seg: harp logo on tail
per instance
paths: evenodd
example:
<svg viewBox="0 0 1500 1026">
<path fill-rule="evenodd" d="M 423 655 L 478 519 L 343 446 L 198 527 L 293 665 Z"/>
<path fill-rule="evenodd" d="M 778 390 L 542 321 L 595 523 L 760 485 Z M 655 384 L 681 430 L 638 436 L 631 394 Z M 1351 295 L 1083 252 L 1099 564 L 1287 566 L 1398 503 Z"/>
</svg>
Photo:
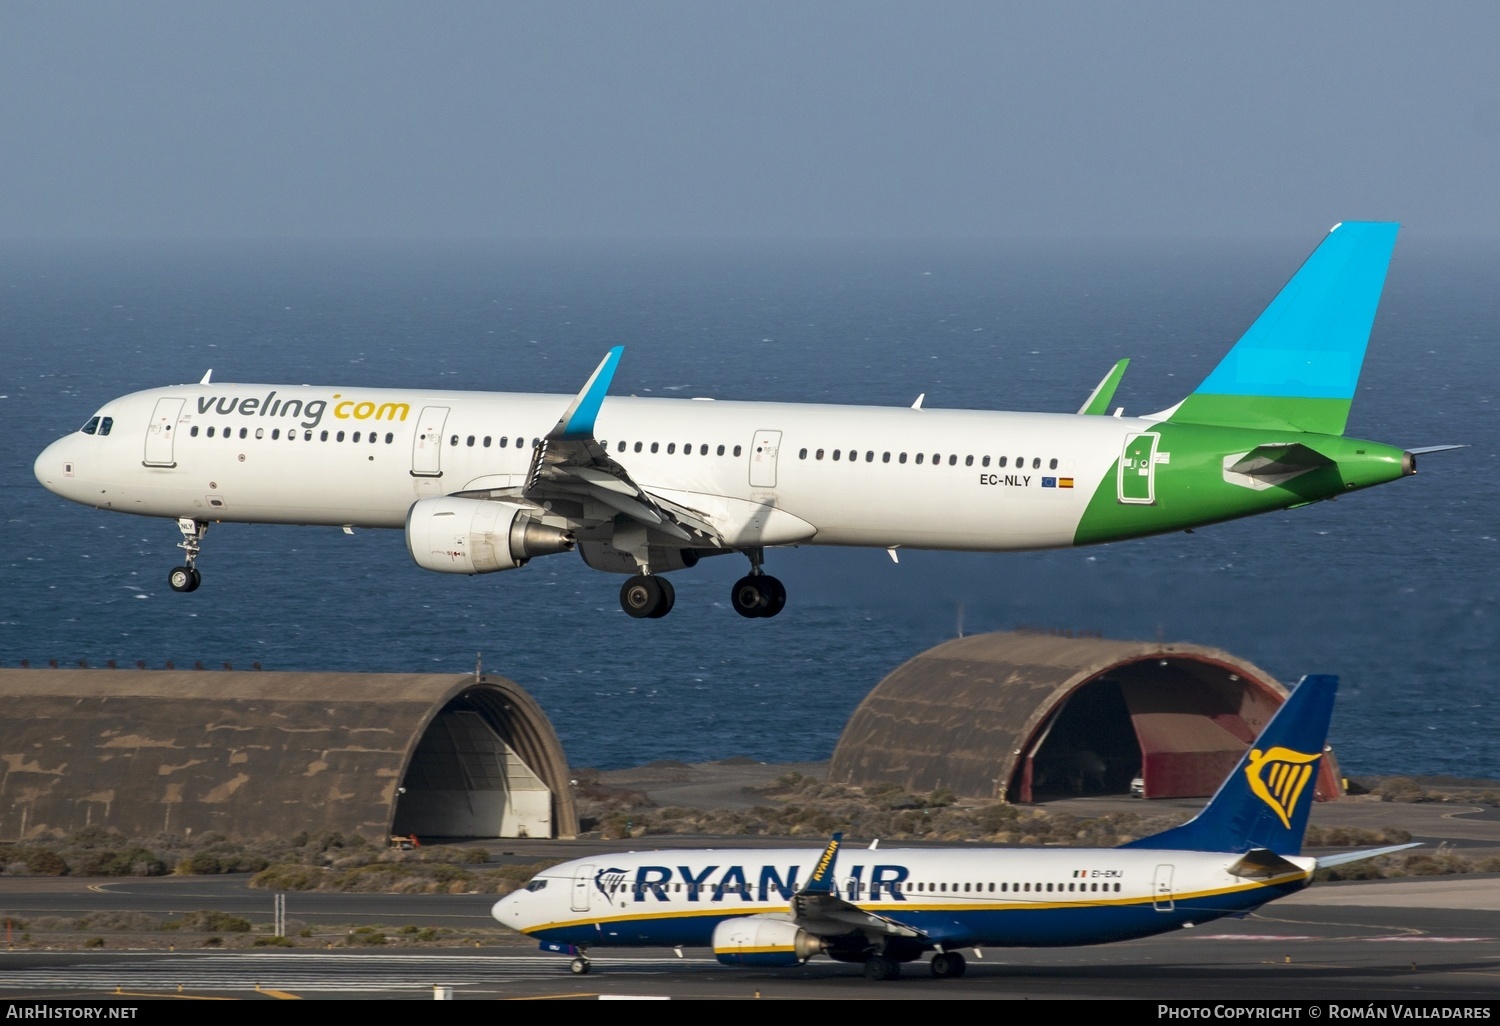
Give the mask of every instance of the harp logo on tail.
<svg viewBox="0 0 1500 1026">
<path fill-rule="evenodd" d="M 1300 753 L 1284 747 L 1275 747 L 1263 752 L 1254 748 L 1249 754 L 1245 772 L 1252 792 L 1273 810 L 1286 828 L 1290 829 L 1290 817 L 1306 787 L 1311 780 L 1321 753 L 1311 754 Z"/>
</svg>

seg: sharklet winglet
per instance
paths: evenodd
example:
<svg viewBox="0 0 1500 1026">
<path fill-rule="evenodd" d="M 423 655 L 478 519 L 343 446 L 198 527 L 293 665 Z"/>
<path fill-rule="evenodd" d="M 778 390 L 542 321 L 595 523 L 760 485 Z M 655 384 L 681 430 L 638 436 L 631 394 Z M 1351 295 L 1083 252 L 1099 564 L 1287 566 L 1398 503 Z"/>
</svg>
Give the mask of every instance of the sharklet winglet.
<svg viewBox="0 0 1500 1026">
<path fill-rule="evenodd" d="M 1129 357 L 1118 361 L 1098 384 L 1077 412 L 1081 415 L 1107 415 L 1110 403 L 1130 362 Z"/>
<path fill-rule="evenodd" d="M 580 391 L 564 412 L 558 423 L 548 435 L 549 439 L 580 439 L 593 437 L 595 421 L 623 352 L 623 345 L 611 348 Z"/>
</svg>

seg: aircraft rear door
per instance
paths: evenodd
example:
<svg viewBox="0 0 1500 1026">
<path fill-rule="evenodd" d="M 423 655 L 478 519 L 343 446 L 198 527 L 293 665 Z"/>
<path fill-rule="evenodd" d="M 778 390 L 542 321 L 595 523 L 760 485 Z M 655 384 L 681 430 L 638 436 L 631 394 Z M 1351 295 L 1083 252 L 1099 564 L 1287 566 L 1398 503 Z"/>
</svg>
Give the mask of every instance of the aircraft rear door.
<svg viewBox="0 0 1500 1026">
<path fill-rule="evenodd" d="M 173 434 L 185 402 L 183 398 L 161 398 L 156 404 L 146 435 L 143 465 L 150 467 L 175 467 Z"/>
<path fill-rule="evenodd" d="M 1159 435 L 1149 432 L 1127 435 L 1119 463 L 1118 480 L 1118 501 L 1124 504 L 1154 504 L 1154 472 Z"/>
<path fill-rule="evenodd" d="M 424 407 L 418 421 L 413 445 L 411 474 L 415 477 L 442 477 L 441 458 L 444 425 L 449 411 L 449 407 Z"/>
<path fill-rule="evenodd" d="M 758 430 L 753 437 L 750 455 L 749 485 L 753 488 L 775 489 L 777 480 L 777 458 L 782 432 L 771 430 Z"/>
<path fill-rule="evenodd" d="M 573 880 L 571 910 L 584 913 L 590 909 L 590 895 L 595 869 L 591 863 L 577 867 Z"/>
<path fill-rule="evenodd" d="M 1173 911 L 1175 906 L 1172 883 L 1173 878 L 1174 866 L 1170 864 L 1161 864 L 1156 867 L 1153 890 L 1153 907 L 1158 911 Z"/>
</svg>

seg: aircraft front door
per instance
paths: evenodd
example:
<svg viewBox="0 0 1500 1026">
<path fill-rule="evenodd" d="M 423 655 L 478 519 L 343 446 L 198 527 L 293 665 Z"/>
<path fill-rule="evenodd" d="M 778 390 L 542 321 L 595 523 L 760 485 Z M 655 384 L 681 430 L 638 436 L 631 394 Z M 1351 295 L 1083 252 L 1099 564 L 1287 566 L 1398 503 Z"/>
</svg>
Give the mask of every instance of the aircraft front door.
<svg viewBox="0 0 1500 1026">
<path fill-rule="evenodd" d="M 771 430 L 760 430 L 754 433 L 750 454 L 749 484 L 753 488 L 775 489 L 777 481 L 777 459 L 782 432 Z"/>
<path fill-rule="evenodd" d="M 418 421 L 413 446 L 411 475 L 417 477 L 438 477 L 442 476 L 441 459 L 444 426 L 450 408 L 444 407 L 426 407 L 422 411 Z"/>
<path fill-rule="evenodd" d="M 590 894 L 593 884 L 595 869 L 594 865 L 588 864 L 577 867 L 575 871 L 572 888 L 572 898 L 571 907 L 573 911 L 582 912 L 588 911 L 590 906 Z"/>
<path fill-rule="evenodd" d="M 175 467 L 173 435 L 185 401 L 181 398 L 163 398 L 158 400 L 147 430 L 143 462 L 146 467 Z"/>
<path fill-rule="evenodd" d="M 1156 868 L 1153 891 L 1153 904 L 1156 911 L 1172 911 L 1175 907 L 1172 884 L 1174 867 L 1170 864 L 1160 864 Z"/>
<path fill-rule="evenodd" d="M 1154 504 L 1154 473 L 1159 436 L 1154 433 L 1140 433 L 1127 436 L 1119 463 L 1118 480 L 1118 501 L 1124 504 Z"/>
</svg>

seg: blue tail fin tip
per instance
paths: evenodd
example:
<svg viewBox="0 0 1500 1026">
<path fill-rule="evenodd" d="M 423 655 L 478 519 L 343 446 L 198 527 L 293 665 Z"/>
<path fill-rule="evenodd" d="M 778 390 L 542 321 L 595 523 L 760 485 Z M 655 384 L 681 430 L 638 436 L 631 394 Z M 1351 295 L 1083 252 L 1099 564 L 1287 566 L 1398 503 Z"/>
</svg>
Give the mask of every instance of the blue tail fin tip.
<svg viewBox="0 0 1500 1026">
<path fill-rule="evenodd" d="M 1223 395 L 1342 399 L 1353 397 L 1399 226 L 1396 222 L 1347 222 L 1335 226 L 1195 393 Z"/>
<path fill-rule="evenodd" d="M 1308 675 L 1301 680 L 1200 814 L 1181 826 L 1126 844 L 1127 848 L 1243 853 L 1261 847 L 1282 855 L 1299 854 L 1315 792 L 1339 679 L 1329 675 Z"/>
</svg>

